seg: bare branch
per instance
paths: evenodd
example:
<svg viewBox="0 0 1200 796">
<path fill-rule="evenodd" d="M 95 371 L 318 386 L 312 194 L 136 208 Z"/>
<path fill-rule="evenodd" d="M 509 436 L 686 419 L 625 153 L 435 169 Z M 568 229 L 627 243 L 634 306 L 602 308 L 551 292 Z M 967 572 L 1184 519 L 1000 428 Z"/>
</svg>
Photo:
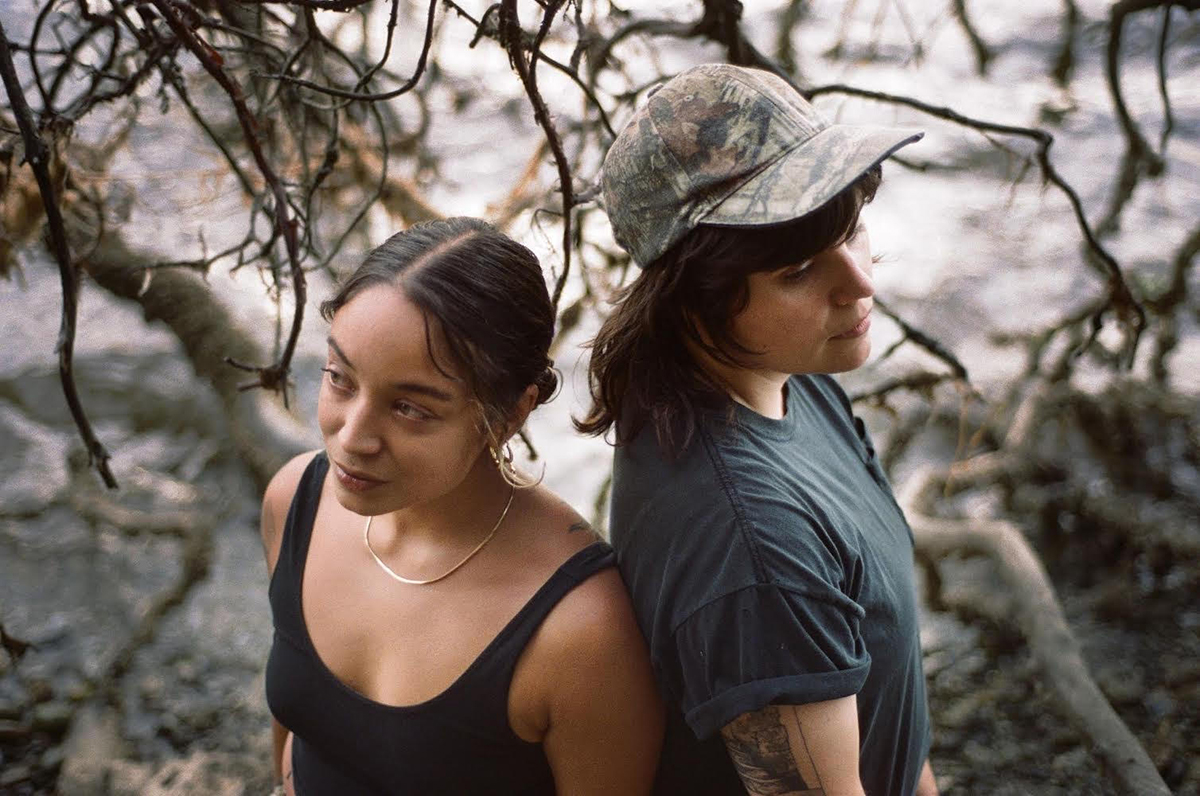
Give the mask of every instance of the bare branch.
<svg viewBox="0 0 1200 796">
<path fill-rule="evenodd" d="M 1166 144 L 1174 125 L 1170 99 L 1167 87 L 1167 77 L 1166 54 L 1169 36 L 1172 6 L 1170 2 L 1162 9 L 1162 18 L 1156 56 L 1156 70 L 1160 95 L 1163 104 L 1164 122 L 1160 140 L 1160 152 L 1165 153 Z"/>
<path fill-rule="evenodd" d="M 58 265 L 61 282 L 63 301 L 62 317 L 56 349 L 58 356 L 59 372 L 69 409 L 87 450 L 90 465 L 94 465 L 108 488 L 115 489 L 118 485 L 108 465 L 109 455 L 102 443 L 96 438 L 80 401 L 73 374 L 73 350 L 77 315 L 78 275 L 71 257 L 56 190 L 48 168 L 49 151 L 34 126 L 31 113 L 19 83 L 4 27 L 0 22 L 0 74 L 24 142 L 26 160 L 35 174 L 46 215 L 50 246 Z"/>
<path fill-rule="evenodd" d="M 1054 140 L 1050 133 L 1042 129 L 1000 124 L 968 117 L 949 108 L 934 106 L 909 97 L 862 89 L 839 84 L 811 88 L 803 93 L 811 99 L 824 94 L 836 93 L 893 103 L 913 108 L 929 115 L 985 132 L 1006 134 L 1034 140 L 1038 146 L 1036 157 L 1045 180 L 1059 188 L 1068 198 L 1090 251 L 1095 255 L 1107 280 L 1108 300 L 1097 312 L 1093 320 L 1096 331 L 1101 327 L 1105 313 L 1112 308 L 1127 328 L 1127 340 L 1124 359 L 1127 367 L 1132 366 L 1141 335 L 1146 325 L 1145 311 L 1132 292 L 1116 259 L 1102 246 L 1087 220 L 1078 194 L 1057 171 L 1050 159 L 1049 152 Z"/>
<path fill-rule="evenodd" d="M 563 248 L 563 265 L 552 295 L 552 304 L 556 311 L 570 270 L 572 243 L 572 210 L 574 203 L 572 176 L 561 140 L 538 89 L 536 68 L 541 46 L 563 1 L 550 0 L 546 10 L 528 62 L 524 59 L 521 30 L 518 16 L 516 0 L 503 0 L 500 5 L 499 16 L 500 37 L 508 52 L 510 62 L 518 74 L 534 110 L 535 119 L 542 128 L 557 165 L 562 198 Z"/>
<path fill-rule="evenodd" d="M 1080 22 L 1080 13 L 1076 4 L 1075 0 L 1063 0 L 1064 9 L 1060 47 L 1051 71 L 1052 77 L 1059 86 L 1066 87 L 1069 82 L 1075 64 L 1074 48 L 1075 38 Z"/>
<path fill-rule="evenodd" d="M 371 0 L 238 0 L 251 5 L 281 4 L 298 6 L 314 10 L 349 11 L 366 4 Z"/>
<path fill-rule="evenodd" d="M 435 17 L 438 0 L 430 0 L 422 49 L 412 76 L 402 85 L 390 91 L 377 93 L 361 93 L 360 89 L 367 84 L 374 73 L 383 63 L 368 71 L 359 81 L 355 89 L 347 90 L 324 85 L 283 73 L 267 76 L 276 79 L 331 96 L 355 101 L 374 102 L 392 99 L 410 91 L 417 85 L 425 71 L 429 52 L 432 42 Z M 389 48 L 391 34 L 389 25 Z"/>
<path fill-rule="evenodd" d="M 584 93 L 589 103 L 588 107 L 596 110 L 601 122 L 609 136 L 615 138 L 617 134 L 605 109 L 591 86 L 580 77 L 577 67 L 565 65 L 542 52 L 539 56 L 540 59 L 572 80 Z M 473 47 L 483 35 L 499 40 L 498 28 L 489 24 L 491 11 L 499 8 L 499 4 L 491 6 L 481 19 L 477 20 L 452 0 L 443 0 L 445 4 L 476 27 L 476 35 L 471 44 Z M 528 51 L 533 45 L 522 36 L 523 42 L 522 46 Z M 583 44 L 582 37 L 579 45 Z M 577 49 L 577 53 L 583 52 Z"/>
<path fill-rule="evenodd" d="M 291 333 L 278 361 L 269 366 L 255 368 L 259 378 L 255 385 L 281 392 L 286 407 L 288 403 L 287 376 L 298 339 L 303 317 L 306 295 L 306 280 L 301 266 L 297 240 L 297 224 L 289 215 L 289 201 L 283 186 L 263 152 L 259 138 L 259 125 L 247 106 L 242 90 L 222 67 L 222 59 L 209 44 L 198 37 L 177 13 L 168 0 L 151 0 L 177 37 L 197 58 L 205 69 L 228 95 L 234 106 L 245 140 L 275 200 L 272 211 L 275 233 L 283 238 L 290 264 L 295 303 L 295 308 Z"/>
<path fill-rule="evenodd" d="M 934 387 L 947 382 L 958 383 L 963 383 L 956 375 L 946 373 L 918 372 L 904 376 L 886 380 L 866 391 L 854 393 L 850 397 L 851 403 L 869 402 L 882 403 L 883 399 L 895 392 L 902 390 L 918 392 L 924 394 L 929 394 Z"/>
<path fill-rule="evenodd" d="M 981 76 L 986 76 L 988 66 L 993 56 L 991 50 L 975 28 L 968 14 L 965 0 L 952 0 L 952 7 L 954 15 L 969 40 L 976 59 L 977 73 Z"/>
<path fill-rule="evenodd" d="M 911 341 L 948 365 L 951 369 L 955 378 L 965 381 L 969 381 L 969 377 L 965 366 L 944 346 L 931 336 L 917 329 L 897 315 L 893 310 L 876 296 L 874 305 L 900 326 L 904 335 L 903 340 Z"/>
<path fill-rule="evenodd" d="M 1105 73 L 1115 111 L 1126 138 L 1128 157 L 1144 167 L 1151 177 L 1160 175 L 1165 165 L 1160 153 L 1154 152 L 1129 113 L 1120 86 L 1119 63 L 1122 35 L 1125 20 L 1129 15 L 1154 8 L 1164 8 L 1164 18 L 1159 49 L 1159 71 L 1160 85 L 1170 122 L 1169 100 L 1166 100 L 1164 54 L 1168 20 L 1172 5 L 1191 11 L 1200 10 L 1200 0 L 1120 0 L 1110 8 L 1109 38 L 1106 50 Z"/>
</svg>

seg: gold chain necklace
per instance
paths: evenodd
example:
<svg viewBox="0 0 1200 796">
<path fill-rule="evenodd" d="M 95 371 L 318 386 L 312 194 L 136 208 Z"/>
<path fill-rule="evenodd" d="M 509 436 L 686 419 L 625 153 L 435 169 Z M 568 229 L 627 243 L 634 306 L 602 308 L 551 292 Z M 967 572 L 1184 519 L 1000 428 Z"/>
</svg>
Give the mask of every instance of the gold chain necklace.
<svg viewBox="0 0 1200 796">
<path fill-rule="evenodd" d="M 484 539 L 460 561 L 443 574 L 433 578 L 422 580 L 411 579 L 401 576 L 390 568 L 376 553 L 371 546 L 369 539 L 369 531 L 373 517 L 369 516 L 364 529 L 364 542 L 369 553 L 374 560 L 390 577 L 399 582 L 410 585 L 427 585 L 440 581 L 452 574 L 464 565 L 481 550 L 495 535 L 506 516 L 515 496 L 515 487 L 512 487 L 506 504 L 494 526 Z"/>
</svg>

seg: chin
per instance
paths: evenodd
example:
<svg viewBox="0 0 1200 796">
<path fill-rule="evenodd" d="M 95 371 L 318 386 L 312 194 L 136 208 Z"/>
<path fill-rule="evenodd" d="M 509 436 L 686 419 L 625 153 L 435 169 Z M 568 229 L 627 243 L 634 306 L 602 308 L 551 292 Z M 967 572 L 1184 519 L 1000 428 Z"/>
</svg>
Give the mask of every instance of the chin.
<svg viewBox="0 0 1200 796">
<path fill-rule="evenodd" d="M 840 372 L 846 372 L 854 370 L 860 367 L 866 363 L 871 353 L 871 343 L 869 337 L 864 335 L 863 344 L 850 356 L 848 365 Z"/>
<path fill-rule="evenodd" d="M 820 371 L 827 374 L 837 374 L 850 372 L 855 370 L 865 364 L 868 358 L 869 350 L 860 356 L 842 359 L 840 362 L 832 363 L 827 369 Z"/>
<path fill-rule="evenodd" d="M 340 506 L 353 513 L 363 516 L 371 516 L 383 513 L 377 510 L 373 510 L 370 505 L 371 501 L 365 499 L 361 496 L 348 491 L 339 484 L 335 484 L 334 489 L 334 495 Z"/>
</svg>

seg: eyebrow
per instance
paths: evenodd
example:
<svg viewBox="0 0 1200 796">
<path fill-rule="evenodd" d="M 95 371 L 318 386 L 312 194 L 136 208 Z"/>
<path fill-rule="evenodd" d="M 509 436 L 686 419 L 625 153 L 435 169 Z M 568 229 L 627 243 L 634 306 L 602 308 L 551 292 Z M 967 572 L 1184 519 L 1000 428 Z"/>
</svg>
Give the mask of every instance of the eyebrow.
<svg viewBox="0 0 1200 796">
<path fill-rule="evenodd" d="M 425 395 L 446 402 L 453 402 L 454 396 L 450 393 L 426 383 L 410 381 L 393 382 L 390 386 L 395 389 Z M 326 341 L 336 355 L 350 368 L 354 370 L 354 366 L 331 335 Z"/>
</svg>

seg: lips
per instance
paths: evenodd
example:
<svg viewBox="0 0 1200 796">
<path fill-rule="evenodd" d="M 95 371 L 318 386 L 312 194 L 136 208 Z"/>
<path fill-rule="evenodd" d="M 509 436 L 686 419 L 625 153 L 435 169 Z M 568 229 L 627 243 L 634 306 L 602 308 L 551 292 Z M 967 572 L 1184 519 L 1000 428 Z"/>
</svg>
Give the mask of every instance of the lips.
<svg viewBox="0 0 1200 796">
<path fill-rule="evenodd" d="M 334 462 L 334 472 L 339 483 L 349 491 L 358 492 L 363 492 L 384 483 L 384 481 L 354 470 L 347 469 L 339 463 Z"/>
<path fill-rule="evenodd" d="M 834 336 L 832 339 L 851 339 L 859 337 L 866 333 L 870 327 L 870 310 L 853 327 L 844 332 Z"/>
</svg>

